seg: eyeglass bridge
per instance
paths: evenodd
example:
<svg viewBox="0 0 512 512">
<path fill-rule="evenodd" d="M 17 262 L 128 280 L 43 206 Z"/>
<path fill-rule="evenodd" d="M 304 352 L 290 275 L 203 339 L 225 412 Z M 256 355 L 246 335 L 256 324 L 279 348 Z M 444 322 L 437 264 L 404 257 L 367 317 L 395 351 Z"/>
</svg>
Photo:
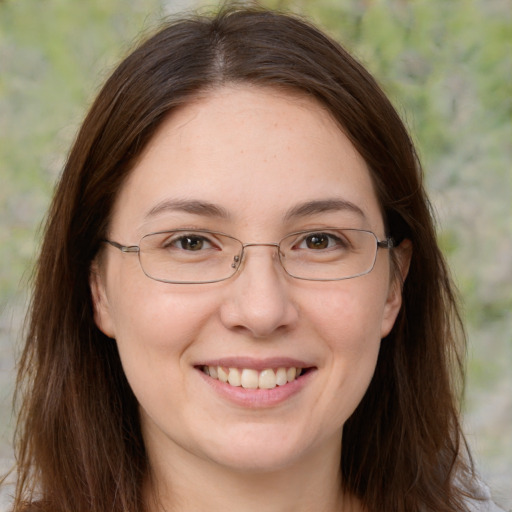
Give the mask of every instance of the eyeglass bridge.
<svg viewBox="0 0 512 512">
<path fill-rule="evenodd" d="M 270 243 L 248 243 L 242 244 L 242 247 L 240 255 L 235 255 L 233 259 L 233 261 L 231 265 L 231 268 L 236 269 L 241 260 L 241 256 L 243 256 L 245 248 L 250 247 L 259 246 L 263 246 L 274 247 L 278 249 L 280 249 L 280 244 L 278 243 L 272 243 L 268 242 Z"/>
</svg>

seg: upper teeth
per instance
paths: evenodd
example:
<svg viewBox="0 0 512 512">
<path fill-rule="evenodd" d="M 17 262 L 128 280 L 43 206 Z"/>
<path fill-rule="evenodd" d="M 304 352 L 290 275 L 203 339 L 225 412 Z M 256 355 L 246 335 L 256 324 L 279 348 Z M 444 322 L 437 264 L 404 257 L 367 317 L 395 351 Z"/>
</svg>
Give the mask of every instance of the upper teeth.
<svg viewBox="0 0 512 512">
<path fill-rule="evenodd" d="M 295 380 L 302 373 L 302 368 L 291 367 L 287 368 L 283 367 L 274 370 L 270 368 L 259 371 L 247 368 L 242 369 L 234 368 L 227 368 L 220 366 L 203 366 L 203 371 L 211 377 L 219 380 L 232 386 L 241 387 L 248 389 L 272 389 L 278 386 L 282 386 Z"/>
</svg>

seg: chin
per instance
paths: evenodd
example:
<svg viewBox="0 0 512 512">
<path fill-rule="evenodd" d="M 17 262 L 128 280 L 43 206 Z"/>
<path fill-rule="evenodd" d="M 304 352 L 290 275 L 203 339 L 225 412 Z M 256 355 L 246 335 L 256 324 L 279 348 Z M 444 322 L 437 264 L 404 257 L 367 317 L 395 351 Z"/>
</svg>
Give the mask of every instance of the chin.
<svg viewBox="0 0 512 512">
<path fill-rule="evenodd" d="M 295 453 L 276 453 L 266 449 L 260 449 L 252 448 L 242 452 L 236 452 L 221 454 L 216 454 L 212 457 L 212 461 L 228 470 L 243 474 L 269 474 L 288 469 L 294 467 L 301 458 Z"/>
<path fill-rule="evenodd" d="M 220 465 L 238 472 L 249 473 L 270 473 L 289 468 L 308 460 L 310 455 L 315 450 L 308 439 L 300 439 L 290 431 L 284 432 L 280 429 L 267 428 L 263 429 L 254 428 L 248 429 L 239 428 L 236 434 L 228 436 L 218 443 L 208 443 L 210 453 L 209 458 Z"/>
</svg>

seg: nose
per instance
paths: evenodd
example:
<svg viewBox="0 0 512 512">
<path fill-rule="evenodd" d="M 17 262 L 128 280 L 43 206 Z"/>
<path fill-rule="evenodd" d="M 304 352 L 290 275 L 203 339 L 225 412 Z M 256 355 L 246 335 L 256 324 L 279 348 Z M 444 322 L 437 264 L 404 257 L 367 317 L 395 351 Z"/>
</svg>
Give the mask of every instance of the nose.
<svg viewBox="0 0 512 512">
<path fill-rule="evenodd" d="M 289 279 L 279 261 L 277 244 L 245 244 L 241 267 L 226 287 L 226 296 L 222 304 L 220 313 L 222 322 L 226 328 L 248 332 L 252 337 L 259 338 L 271 337 L 274 333 L 288 331 L 296 324 L 299 317 L 297 305 L 292 301 Z"/>
</svg>

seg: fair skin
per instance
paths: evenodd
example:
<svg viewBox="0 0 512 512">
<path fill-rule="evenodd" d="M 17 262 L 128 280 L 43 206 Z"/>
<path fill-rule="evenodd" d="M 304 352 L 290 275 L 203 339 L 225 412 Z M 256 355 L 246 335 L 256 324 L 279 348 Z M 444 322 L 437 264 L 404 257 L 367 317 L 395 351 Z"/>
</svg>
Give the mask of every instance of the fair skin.
<svg viewBox="0 0 512 512">
<path fill-rule="evenodd" d="M 339 468 L 342 426 L 363 397 L 374 371 L 381 340 L 390 332 L 401 304 L 400 282 L 391 271 L 389 250 L 379 249 L 374 269 L 365 276 L 343 281 L 315 282 L 295 279 L 284 273 L 273 246 L 248 247 L 240 272 L 224 282 L 197 285 L 169 284 L 149 279 L 142 271 L 136 254 L 124 254 L 109 245 L 95 264 L 91 277 L 96 322 L 102 331 L 116 340 L 126 376 L 139 402 L 142 427 L 152 473 L 148 491 L 149 508 L 157 495 L 161 511 L 220 511 L 228 510 L 281 512 L 358 510 L 357 503 L 341 493 Z M 175 111 L 164 123 L 138 161 L 116 200 L 108 238 L 133 246 L 148 232 L 178 228 L 208 229 L 227 233 L 245 242 L 276 242 L 290 232 L 336 225 L 371 230 L 381 239 L 385 238 L 383 221 L 366 164 L 326 111 L 308 97 L 247 86 L 224 86 Z M 203 373 L 204 365 L 254 370 L 300 367 L 309 369 L 288 384 L 268 390 L 236 387 Z M 408 257 L 404 248 L 396 249 L 404 278 Z M 298 208 L 313 201 L 316 206 L 298 213 Z"/>
</svg>

